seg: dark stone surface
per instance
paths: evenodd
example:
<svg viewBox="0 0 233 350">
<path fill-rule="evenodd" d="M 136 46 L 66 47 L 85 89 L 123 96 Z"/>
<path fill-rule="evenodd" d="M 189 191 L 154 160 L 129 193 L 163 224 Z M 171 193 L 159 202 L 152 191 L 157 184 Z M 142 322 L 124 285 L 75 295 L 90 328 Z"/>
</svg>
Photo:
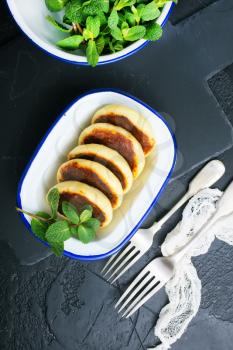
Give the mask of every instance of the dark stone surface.
<svg viewBox="0 0 233 350">
<path fill-rule="evenodd" d="M 177 24 L 182 21 L 187 19 L 187 18 L 199 13 L 202 10 L 206 8 L 213 3 L 220 0 L 190 0 L 186 1 L 184 0 L 178 2 L 176 9 L 172 14 L 170 20 L 172 24 Z"/>
<path fill-rule="evenodd" d="M 217 184 L 223 189 L 232 178 L 233 170 L 232 155 L 233 91 L 233 0 L 203 1 L 181 0 L 166 27 L 163 39 L 158 43 L 150 45 L 138 54 L 118 63 L 93 69 L 65 64 L 47 56 L 27 40 L 16 27 L 3 3 L 0 4 L 0 63 L 1 129 L 0 154 L 2 194 L 0 232 L 0 348 L 4 350 L 75 350 L 116 350 L 120 349 L 141 350 L 155 345 L 159 341 L 154 337 L 153 329 L 162 306 L 167 302 L 164 290 L 153 298 L 129 320 L 120 320 L 113 308 L 113 304 L 136 273 L 159 252 L 159 246 L 167 233 L 178 221 L 181 211 L 172 218 L 155 238 L 152 249 L 115 285 L 111 286 L 99 275 L 104 262 L 84 263 L 51 256 L 49 251 L 28 234 L 14 211 L 16 189 L 19 178 L 35 147 L 51 123 L 70 101 L 82 92 L 98 87 L 111 87 L 120 88 L 137 96 L 158 110 L 165 111 L 168 119 L 176 133 L 179 147 L 179 158 L 173 179 L 144 225 L 149 225 L 168 210 L 184 192 L 190 179 L 206 160 L 218 156 L 226 166 L 226 176 Z M 233 248 L 216 240 L 207 255 L 199 257 L 194 260 L 203 284 L 201 309 L 182 338 L 173 348 L 178 350 L 231 350 L 233 337 L 232 268 Z"/>
<path fill-rule="evenodd" d="M 221 106 L 231 123 L 233 123 L 233 64 L 231 64 L 224 69 L 220 71 L 213 76 L 208 81 L 209 86 L 213 93 L 215 97 Z"/>
<path fill-rule="evenodd" d="M 19 35 L 19 30 L 15 24 L 14 20 L 13 19 L 9 14 L 8 8 L 7 7 L 5 3 L 5 1 L 1 1 L 0 4 L 0 13 L 1 19 L 0 32 L 0 45 L 3 46 L 9 41 L 10 41 L 18 35 Z"/>
</svg>

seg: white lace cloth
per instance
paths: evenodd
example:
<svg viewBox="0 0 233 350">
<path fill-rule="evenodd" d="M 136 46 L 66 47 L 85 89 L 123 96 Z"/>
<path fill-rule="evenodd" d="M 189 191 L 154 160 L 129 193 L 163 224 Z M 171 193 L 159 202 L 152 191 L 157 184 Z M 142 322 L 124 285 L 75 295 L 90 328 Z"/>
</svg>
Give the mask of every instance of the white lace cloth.
<svg viewBox="0 0 233 350">
<path fill-rule="evenodd" d="M 207 252 L 215 237 L 233 246 L 233 215 L 229 215 L 216 224 L 211 231 L 204 235 L 190 253 L 189 256 L 184 257 L 173 278 L 167 284 L 165 289 L 169 299 L 169 303 L 161 311 L 155 329 L 155 334 L 162 343 L 155 348 L 149 350 L 166 350 L 182 336 L 192 319 L 197 313 L 200 305 L 201 297 L 201 282 L 198 277 L 196 270 L 191 261 L 191 256 L 196 256 Z M 162 246 L 162 254 L 165 256 L 173 254 L 191 239 L 199 229 L 210 217 L 216 209 L 216 204 L 223 193 L 216 189 L 205 189 L 200 192 L 191 199 L 184 210 L 182 220 L 167 236 Z"/>
</svg>

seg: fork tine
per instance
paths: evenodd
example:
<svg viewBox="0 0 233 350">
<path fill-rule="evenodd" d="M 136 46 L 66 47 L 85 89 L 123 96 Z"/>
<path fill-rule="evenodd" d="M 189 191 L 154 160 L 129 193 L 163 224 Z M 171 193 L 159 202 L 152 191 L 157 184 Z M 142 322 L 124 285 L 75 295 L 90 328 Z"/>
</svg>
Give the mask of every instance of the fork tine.
<svg viewBox="0 0 233 350">
<path fill-rule="evenodd" d="M 131 242 L 130 240 L 123 248 L 116 253 L 111 256 L 101 271 L 101 275 L 103 273 L 110 264 L 121 252 L 125 251 L 125 250 L 128 246 L 129 244 L 130 246 Z"/>
<path fill-rule="evenodd" d="M 132 292 L 125 300 L 124 303 L 123 303 L 118 311 L 118 313 L 120 313 L 122 309 L 126 307 L 134 297 L 143 287 L 144 286 L 153 278 L 153 276 L 150 272 L 141 282 Z"/>
<path fill-rule="evenodd" d="M 109 258 L 107 262 L 101 271 L 101 274 L 103 274 L 103 273 L 110 264 L 116 257 L 119 253 L 118 251 L 117 253 L 111 256 L 111 258 Z"/>
<path fill-rule="evenodd" d="M 150 272 L 144 269 L 139 273 L 139 274 L 133 281 L 126 290 L 115 305 L 115 308 L 117 308 L 120 303 L 121 303 L 123 299 L 124 300 L 129 293 L 143 277 L 147 277 L 144 275 L 146 275 Z"/>
<path fill-rule="evenodd" d="M 121 272 L 120 270 L 120 273 L 113 279 L 111 283 L 113 284 L 116 280 L 120 278 L 126 271 L 140 259 L 141 255 L 139 254 L 137 254 L 133 260 L 128 264 L 125 267 Z M 116 274 L 116 271 L 115 272 Z"/>
<path fill-rule="evenodd" d="M 126 265 L 126 267 L 127 269 L 128 267 L 127 263 L 131 258 L 133 262 L 134 263 L 136 257 L 138 256 L 139 252 L 140 251 L 136 251 L 134 250 L 136 249 L 132 250 L 120 264 L 112 273 L 108 279 L 108 281 L 123 267 Z"/>
<path fill-rule="evenodd" d="M 162 288 L 164 284 L 163 283 L 159 283 L 153 290 L 144 296 L 144 298 L 139 301 L 139 303 L 132 308 L 129 308 L 124 314 L 124 316 L 122 314 L 122 317 L 126 317 L 127 318 L 131 316 L 133 314 L 145 303 L 156 293 Z"/>
<path fill-rule="evenodd" d="M 122 251 L 124 252 L 120 252 L 120 254 L 117 258 L 116 256 L 116 260 L 114 260 L 112 264 L 108 269 L 103 275 L 104 276 L 106 276 L 121 259 L 123 259 L 126 254 L 127 256 L 127 254 L 133 247 L 131 241 L 130 244 Z"/>
<path fill-rule="evenodd" d="M 140 294 L 130 303 L 125 303 L 126 305 L 126 309 L 122 316 L 123 317 L 129 313 L 140 301 L 152 288 L 157 286 L 159 281 L 155 279 L 154 279 L 150 281 L 150 282 L 145 288 L 141 290 Z"/>
</svg>

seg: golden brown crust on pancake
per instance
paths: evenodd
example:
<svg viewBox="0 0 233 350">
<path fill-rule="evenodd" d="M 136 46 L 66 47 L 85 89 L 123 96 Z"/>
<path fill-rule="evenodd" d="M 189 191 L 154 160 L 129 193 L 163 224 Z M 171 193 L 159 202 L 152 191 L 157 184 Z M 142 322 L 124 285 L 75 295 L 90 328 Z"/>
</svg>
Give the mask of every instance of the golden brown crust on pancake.
<svg viewBox="0 0 233 350">
<path fill-rule="evenodd" d="M 132 109 L 123 105 L 106 105 L 97 111 L 94 115 L 92 119 L 92 123 L 110 123 L 114 125 L 122 127 L 128 131 L 138 140 L 142 147 L 144 152 L 145 156 L 147 156 L 151 153 L 155 146 L 155 140 L 153 135 L 152 128 L 148 120 L 139 113 Z"/>
<path fill-rule="evenodd" d="M 110 148 L 103 145 L 97 144 L 88 144 L 84 145 L 80 145 L 74 148 L 68 155 L 68 159 L 76 159 L 78 158 L 90 160 L 97 162 L 105 166 L 114 173 L 114 175 L 118 178 L 121 183 L 124 193 L 128 192 L 132 186 L 133 180 L 133 176 L 130 168 L 128 164 L 124 158 L 116 151 Z"/>
<path fill-rule="evenodd" d="M 134 178 L 138 177 L 142 171 L 144 167 L 145 163 L 145 157 L 141 146 L 134 136 L 123 128 L 106 123 L 96 123 L 98 124 L 93 124 L 83 130 L 79 138 L 79 144 L 89 144 L 91 143 L 102 144 L 115 150 L 121 154 L 125 158 L 129 165 L 132 171 Z"/>
<path fill-rule="evenodd" d="M 76 207 L 79 212 L 85 204 L 90 204 L 93 208 L 93 217 L 97 218 L 101 222 L 101 227 L 105 227 L 111 222 L 112 218 L 112 208 L 111 204 L 109 200 L 102 192 L 95 188 L 80 182 L 76 181 L 65 181 L 67 182 L 62 182 L 54 186 L 53 188 L 57 188 L 60 194 L 60 201 L 66 200 L 72 203 Z"/>
<path fill-rule="evenodd" d="M 84 159 L 73 159 L 62 164 L 58 170 L 57 175 L 57 182 L 72 181 L 79 181 L 85 183 L 98 189 L 104 193 L 109 199 L 114 209 L 118 208 L 121 205 L 123 197 L 123 192 L 121 184 L 117 177 L 108 169 L 104 166 L 96 162 Z"/>
</svg>

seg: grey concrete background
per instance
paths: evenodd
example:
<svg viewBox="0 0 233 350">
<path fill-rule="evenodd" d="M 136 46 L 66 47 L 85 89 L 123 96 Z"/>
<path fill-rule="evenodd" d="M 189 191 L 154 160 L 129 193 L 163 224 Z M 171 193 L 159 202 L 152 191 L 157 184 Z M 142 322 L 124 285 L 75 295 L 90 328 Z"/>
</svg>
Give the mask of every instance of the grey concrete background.
<svg viewBox="0 0 233 350">
<path fill-rule="evenodd" d="M 98 275 L 105 261 L 85 263 L 53 256 L 28 233 L 14 210 L 16 189 L 20 176 L 34 149 L 49 126 L 70 101 L 81 93 L 96 87 L 113 87 L 128 91 L 165 114 L 176 134 L 179 148 L 179 157 L 173 178 L 145 223 L 145 227 L 164 214 L 186 190 L 188 182 L 205 161 L 217 157 L 223 161 L 227 169 L 225 177 L 217 184 L 222 190 L 233 177 L 232 125 L 233 121 L 233 0 L 181 0 L 167 23 L 162 41 L 150 45 L 132 57 L 114 64 L 93 69 L 66 64 L 47 56 L 26 39 L 12 20 L 4 2 L 0 3 L 0 93 L 1 106 L 0 171 L 1 187 L 0 260 L 0 348 L 4 350 L 74 350 L 115 350 L 122 349 L 139 350 L 159 344 L 152 331 L 159 313 L 167 299 L 163 290 L 129 320 L 120 320 L 113 308 L 115 301 L 133 277 L 147 262 L 160 253 L 159 246 L 167 233 L 179 220 L 181 212 L 177 213 L 155 238 L 152 249 L 134 268 L 115 285 L 111 286 Z M 203 284 L 201 309 L 180 341 L 173 346 L 173 350 L 232 350 L 233 332 L 233 303 L 232 299 L 233 277 L 233 248 L 216 240 L 207 255 L 198 257 L 194 261 Z"/>
</svg>

